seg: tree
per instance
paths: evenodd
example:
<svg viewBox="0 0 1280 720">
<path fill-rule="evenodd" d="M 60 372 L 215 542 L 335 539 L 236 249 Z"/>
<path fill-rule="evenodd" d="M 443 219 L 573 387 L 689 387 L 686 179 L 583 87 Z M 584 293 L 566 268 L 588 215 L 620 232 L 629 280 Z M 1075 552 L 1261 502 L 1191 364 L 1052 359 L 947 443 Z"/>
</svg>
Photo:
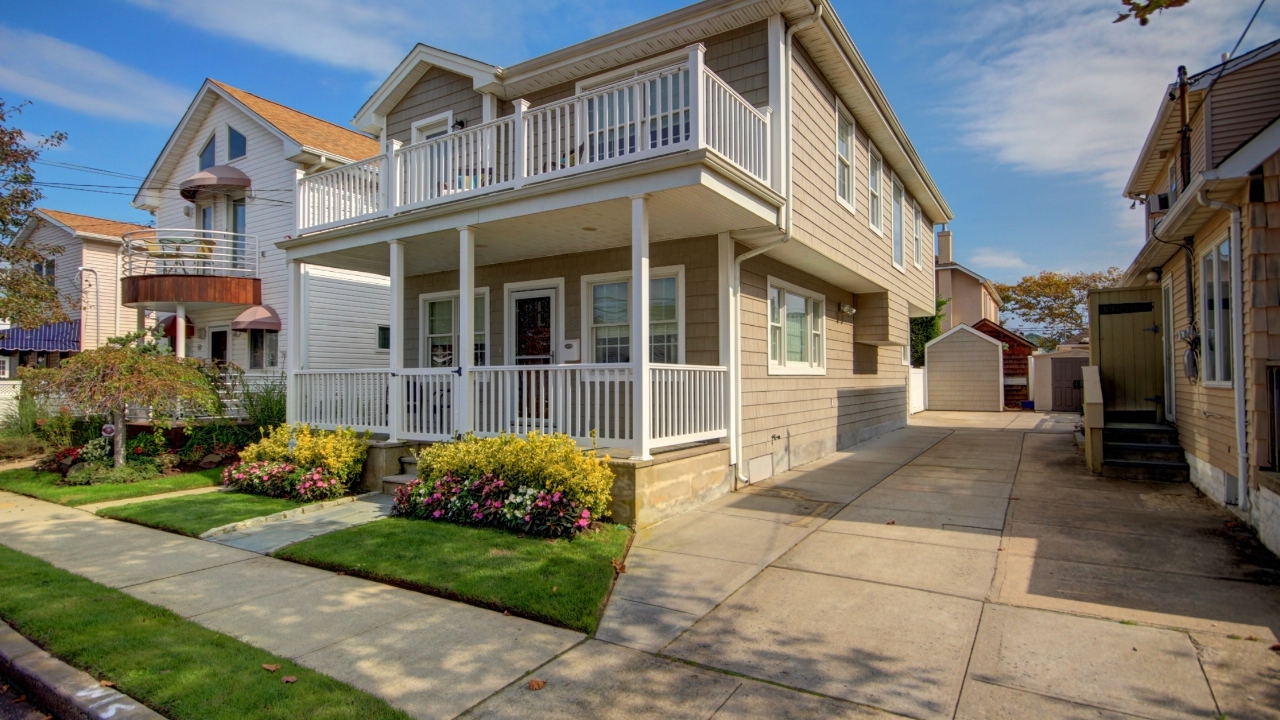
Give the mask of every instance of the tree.
<svg viewBox="0 0 1280 720">
<path fill-rule="evenodd" d="M 1184 6 L 1188 4 L 1191 0 L 1148 0 L 1144 2 L 1140 0 L 1121 0 L 1122 5 L 1128 8 L 1128 12 L 1120 12 L 1118 18 L 1112 23 L 1119 23 L 1131 18 L 1136 19 L 1141 26 L 1146 26 L 1149 22 L 1151 16 L 1162 12 L 1166 9 L 1170 9 Z"/>
<path fill-rule="evenodd" d="M 35 203 L 44 196 L 36 185 L 32 166 L 44 150 L 60 146 L 67 136 L 59 131 L 31 144 L 22 130 L 9 125 L 11 117 L 20 113 L 25 103 L 10 107 L 0 98 L 0 318 L 7 318 L 13 326 L 31 330 L 45 324 L 69 321 L 69 301 L 45 277 L 44 270 L 63 249 L 29 242 L 15 243 L 16 235 L 28 220 Z"/>
<path fill-rule="evenodd" d="M 80 353 L 62 362 L 59 367 L 43 369 L 19 368 L 19 375 L 37 396 L 63 402 L 87 414 L 111 417 L 115 426 L 114 447 L 115 467 L 125 463 L 125 410 L 130 405 L 150 408 L 154 425 L 165 426 L 181 412 L 194 412 L 210 416 L 220 409 L 220 399 L 201 360 L 175 357 L 166 346 L 158 343 L 138 343 L 148 332 L 140 331 L 126 336 L 111 338 L 98 348 Z"/>
<path fill-rule="evenodd" d="M 925 346 L 932 340 L 941 334 L 941 326 L 942 310 L 950 300 L 949 298 L 937 298 L 934 316 L 916 317 L 910 319 L 910 331 L 911 365 L 915 367 L 924 367 Z"/>
<path fill-rule="evenodd" d="M 1001 310 L 1028 325 L 1039 329 L 1039 334 L 1050 340 L 1054 346 L 1086 330 L 1088 325 L 1088 294 L 1089 290 L 1116 286 L 1124 274 L 1118 267 L 1110 267 L 1106 271 L 1066 273 L 1047 271 L 1024 277 L 1015 285 L 995 283 L 1003 304 Z"/>
</svg>

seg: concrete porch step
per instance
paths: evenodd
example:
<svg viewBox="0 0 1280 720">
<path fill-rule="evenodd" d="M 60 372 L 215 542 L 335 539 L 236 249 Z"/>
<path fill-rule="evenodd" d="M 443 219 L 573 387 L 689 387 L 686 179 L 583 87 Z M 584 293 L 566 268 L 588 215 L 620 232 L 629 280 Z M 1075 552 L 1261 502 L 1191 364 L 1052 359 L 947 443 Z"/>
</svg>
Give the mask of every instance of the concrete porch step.
<svg viewBox="0 0 1280 720">
<path fill-rule="evenodd" d="M 1104 460 L 1134 460 L 1157 461 L 1176 463 L 1184 462 L 1185 458 L 1183 448 L 1176 444 L 1131 442 L 1105 442 L 1103 448 Z"/>
<path fill-rule="evenodd" d="M 394 496 L 397 489 L 406 485 L 417 478 L 416 472 L 413 474 L 403 474 L 383 477 L 381 482 L 383 494 Z"/>
<path fill-rule="evenodd" d="M 1135 460 L 1103 459 L 1101 476 L 1119 479 L 1144 480 L 1164 482 L 1189 482 L 1189 466 L 1185 461 L 1179 462 L 1148 460 Z"/>
<path fill-rule="evenodd" d="M 1118 426 L 1108 425 L 1103 429 L 1104 443 L 1137 443 L 1159 445 L 1171 445 L 1176 446 L 1178 442 L 1177 430 L 1171 427 L 1156 425 L 1140 425 L 1135 424 Z"/>
</svg>

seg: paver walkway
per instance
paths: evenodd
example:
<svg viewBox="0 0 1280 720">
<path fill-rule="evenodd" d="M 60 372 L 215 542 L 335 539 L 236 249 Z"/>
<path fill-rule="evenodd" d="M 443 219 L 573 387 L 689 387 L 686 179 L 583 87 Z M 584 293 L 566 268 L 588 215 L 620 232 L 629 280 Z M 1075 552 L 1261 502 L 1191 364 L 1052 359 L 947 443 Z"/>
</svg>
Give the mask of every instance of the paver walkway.
<svg viewBox="0 0 1280 720">
<path fill-rule="evenodd" d="M 1097 479 L 1086 472 L 1070 433 L 1075 418 L 1022 414 L 923 413 L 908 428 L 771 479 L 639 533 L 596 638 L 204 542 L 107 520 L 13 495 L 0 496 L 0 541 L 371 691 L 417 717 L 522 718 L 1071 718 L 1277 718 L 1280 705 L 1280 654 L 1269 649 L 1280 629 L 1280 563 L 1189 486 Z M 530 676 L 548 682 L 539 692 L 525 687 Z"/>
<path fill-rule="evenodd" d="M 266 555 L 284 547 L 310 538 L 374 521 L 390 515 L 395 500 L 391 496 L 379 493 L 361 497 L 351 502 L 324 509 L 207 538 L 213 542 Z"/>
</svg>

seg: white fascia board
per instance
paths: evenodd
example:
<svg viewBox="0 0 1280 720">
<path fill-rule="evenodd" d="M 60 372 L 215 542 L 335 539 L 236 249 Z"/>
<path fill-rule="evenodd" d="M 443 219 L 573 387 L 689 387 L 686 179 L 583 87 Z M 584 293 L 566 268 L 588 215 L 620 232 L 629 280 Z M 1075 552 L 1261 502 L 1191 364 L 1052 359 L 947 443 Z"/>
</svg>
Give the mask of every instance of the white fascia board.
<svg viewBox="0 0 1280 720">
<path fill-rule="evenodd" d="M 436 48 L 421 43 L 413 48 L 357 112 L 351 122 L 357 128 L 368 133 L 380 135 L 385 125 L 385 115 L 394 105 L 430 67 L 438 67 L 444 70 L 472 78 L 474 88 L 479 91 L 490 92 L 501 85 L 502 68 Z"/>
<path fill-rule="evenodd" d="M 928 342 L 925 347 L 928 348 L 934 344 L 962 330 L 970 332 L 974 335 L 992 343 L 998 346 L 1003 346 L 1000 341 L 973 328 L 965 324 L 958 324 L 948 331 Z"/>
<path fill-rule="evenodd" d="M 1170 120 L 1172 109 L 1176 103 L 1168 102 L 1168 92 L 1175 86 L 1169 85 L 1161 96 L 1161 102 L 1155 120 L 1151 126 L 1125 187 L 1124 196 L 1130 198 L 1135 198 L 1139 195 L 1145 194 L 1147 188 L 1139 186 L 1141 176 L 1145 171 L 1156 151 L 1156 146 L 1165 126 Z"/>
</svg>

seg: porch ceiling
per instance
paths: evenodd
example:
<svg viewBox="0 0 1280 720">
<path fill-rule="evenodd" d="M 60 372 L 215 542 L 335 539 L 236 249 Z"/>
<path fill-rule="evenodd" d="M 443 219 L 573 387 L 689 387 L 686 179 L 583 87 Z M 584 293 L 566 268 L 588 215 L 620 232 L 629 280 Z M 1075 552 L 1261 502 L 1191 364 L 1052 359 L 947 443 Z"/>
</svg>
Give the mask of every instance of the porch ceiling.
<svg viewBox="0 0 1280 720">
<path fill-rule="evenodd" d="M 481 266 L 626 246 L 631 244 L 631 200 L 625 197 L 472 223 L 476 231 L 476 265 Z M 649 194 L 650 242 L 655 242 L 770 226 L 759 213 L 733 201 L 708 185 L 692 185 Z M 458 268 L 458 231 L 451 227 L 401 236 L 406 244 L 406 275 L 418 275 Z M 388 243 L 376 242 L 302 257 L 307 263 L 390 275 Z"/>
</svg>

